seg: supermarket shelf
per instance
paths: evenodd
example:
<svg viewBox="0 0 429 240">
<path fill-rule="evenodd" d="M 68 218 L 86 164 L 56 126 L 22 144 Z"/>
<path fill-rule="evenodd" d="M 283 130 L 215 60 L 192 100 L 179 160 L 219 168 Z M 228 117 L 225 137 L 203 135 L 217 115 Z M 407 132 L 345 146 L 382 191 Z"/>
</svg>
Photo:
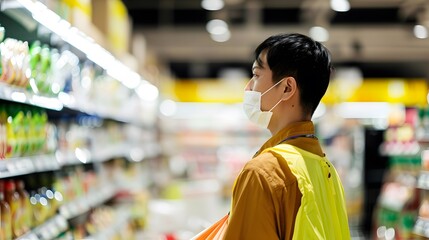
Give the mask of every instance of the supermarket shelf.
<svg viewBox="0 0 429 240">
<path fill-rule="evenodd" d="M 95 106 L 92 107 L 88 106 L 78 106 L 75 102 L 74 97 L 68 94 L 64 93 L 60 93 L 60 100 L 64 106 L 64 110 L 68 110 L 70 112 L 84 113 L 92 116 L 96 116 L 103 119 L 109 119 L 117 122 L 135 124 L 135 125 L 139 125 L 141 123 L 137 123 L 131 119 L 125 118 L 112 113 L 107 113 L 107 112 L 100 109 L 99 107 Z"/>
<path fill-rule="evenodd" d="M 68 220 L 74 218 L 83 214 L 107 201 L 115 196 L 118 191 L 118 189 L 112 186 L 107 185 L 103 187 L 98 191 L 94 191 L 90 194 L 86 196 L 83 196 L 77 199 L 63 205 L 59 208 L 59 212 L 61 216 Z"/>
<path fill-rule="evenodd" d="M 91 160 L 89 151 L 86 149 L 82 149 L 78 148 L 73 152 L 65 152 L 57 151 L 55 155 L 58 162 L 59 162 L 60 166 L 67 166 L 83 164 L 89 163 L 93 162 Z"/>
<path fill-rule="evenodd" d="M 0 99 L 19 103 L 23 103 L 40 107 L 53 110 L 59 111 L 63 108 L 63 104 L 59 100 L 58 98 L 54 97 L 48 97 L 36 95 L 26 90 L 25 88 L 12 86 L 4 83 L 0 83 Z"/>
<path fill-rule="evenodd" d="M 25 157 L 19 158 L 15 158 L 5 159 L 0 161 L 0 178 L 13 177 L 32 173 L 56 170 L 60 168 L 59 164 L 54 155 L 40 155 L 38 156 Z"/>
<path fill-rule="evenodd" d="M 36 156 L 32 157 L 33 164 L 35 168 L 35 171 L 33 172 L 41 172 L 48 171 L 59 170 L 60 169 L 60 165 L 55 155 L 51 154 L 49 155 L 44 155 Z"/>
<path fill-rule="evenodd" d="M 112 239 L 112 238 L 116 233 L 120 231 L 123 226 L 131 219 L 131 211 L 130 209 L 125 207 L 121 207 L 116 210 L 118 217 L 117 215 L 114 222 L 111 226 L 107 227 L 102 231 L 101 231 L 94 235 L 88 237 L 90 238 L 87 239 L 99 240 Z"/>
<path fill-rule="evenodd" d="M 92 161 L 97 162 L 103 162 L 111 159 L 117 157 L 126 157 L 130 148 L 129 145 L 125 144 L 117 144 L 109 146 L 108 146 L 98 150 L 94 151 L 92 155 Z"/>
<path fill-rule="evenodd" d="M 61 169 L 61 167 L 66 166 L 84 164 L 98 162 L 104 162 L 116 157 L 123 157 L 131 161 L 137 162 L 149 158 L 159 156 L 160 150 L 157 144 L 150 144 L 139 147 L 131 148 L 126 144 L 116 144 L 118 145 L 107 146 L 93 153 L 86 149 L 78 149 L 73 153 L 64 153 L 58 152 L 55 154 L 40 155 L 27 157 L 13 158 L 0 160 L 0 179 L 5 178 L 19 176 L 38 172 L 53 171 Z"/>
<path fill-rule="evenodd" d="M 110 185 L 106 185 L 98 191 L 94 192 L 93 193 L 89 195 L 87 199 L 90 207 L 93 208 L 94 208 L 111 199 L 119 192 L 119 189 Z"/>
<path fill-rule="evenodd" d="M 39 238 L 35 232 L 33 231 L 31 231 L 18 238 L 15 240 L 39 240 Z"/>
<path fill-rule="evenodd" d="M 96 106 L 90 108 L 76 105 L 73 96 L 66 93 L 61 92 L 58 97 L 53 97 L 41 96 L 33 93 L 21 87 L 18 87 L 3 83 L 0 83 L 0 99 L 12 102 L 22 103 L 39 107 L 50 110 L 59 111 L 65 111 L 88 114 L 88 115 L 97 116 L 104 119 L 109 119 L 117 122 L 128 123 L 136 125 L 142 125 L 142 123 L 137 122 L 129 118 L 126 118 L 120 115 L 100 110 L 100 108 Z"/>
<path fill-rule="evenodd" d="M 85 197 L 81 197 L 79 198 L 74 200 L 61 206 L 59 209 L 59 212 L 61 216 L 68 220 L 74 218 L 83 214 L 89 211 L 90 209 L 89 203 L 85 201 L 86 199 Z"/>
<path fill-rule="evenodd" d="M 107 146 L 94 151 L 90 151 L 87 149 L 76 149 L 75 152 L 70 152 L 66 153 L 58 152 L 56 154 L 60 166 L 66 166 L 84 164 L 99 162 L 104 162 L 117 157 L 123 157 L 131 161 L 137 162 L 149 158 L 153 158 L 159 156 L 161 152 L 158 144 L 146 144 L 141 146 L 135 147 L 131 147 L 130 144 L 112 144 L 114 145 Z"/>
<path fill-rule="evenodd" d="M 147 143 L 141 146 L 128 147 L 127 150 L 124 155 L 129 161 L 134 162 L 139 162 L 148 159 L 152 159 L 157 157 L 161 155 L 162 153 L 160 145 L 157 143 Z"/>
<path fill-rule="evenodd" d="M 16 239 L 21 240 L 47 240 L 54 239 L 60 234 L 68 229 L 68 224 L 66 219 L 62 216 L 58 214 L 53 217 L 49 219 L 44 223 L 26 234 Z"/>
</svg>

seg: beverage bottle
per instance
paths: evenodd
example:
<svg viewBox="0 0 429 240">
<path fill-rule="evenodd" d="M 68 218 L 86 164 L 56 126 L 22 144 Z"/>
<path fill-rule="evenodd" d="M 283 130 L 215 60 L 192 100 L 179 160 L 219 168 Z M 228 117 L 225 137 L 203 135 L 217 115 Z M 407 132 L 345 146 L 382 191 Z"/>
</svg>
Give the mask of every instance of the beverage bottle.
<svg viewBox="0 0 429 240">
<path fill-rule="evenodd" d="M 4 105 L 1 105 L 0 108 L 0 159 L 4 159 L 6 155 L 7 147 L 7 142 L 6 144 L 7 138 L 6 128 L 7 120 L 7 115 L 6 110 Z"/>
<path fill-rule="evenodd" d="M 19 237 L 22 233 L 22 232 L 19 220 L 20 216 L 21 203 L 19 194 L 16 192 L 16 188 L 15 183 L 13 180 L 9 180 L 5 181 L 5 194 L 4 192 L 6 202 L 9 204 L 11 212 L 12 220 L 12 234 L 14 238 L 15 238 Z"/>
<path fill-rule="evenodd" d="M 1 180 L 0 185 L 0 210 L 1 214 L 0 221 L 0 230 L 1 234 L 0 235 L 0 239 L 5 240 L 11 240 L 12 238 L 12 219 L 11 210 L 9 204 L 5 201 L 5 197 L 3 189 L 4 184 Z"/>
<path fill-rule="evenodd" d="M 17 179 L 16 184 L 17 191 L 20 197 L 21 205 L 21 213 L 20 220 L 22 232 L 24 233 L 30 230 L 31 226 L 31 207 L 30 198 L 28 193 L 25 189 L 24 181 L 22 180 L 18 180 Z"/>
</svg>

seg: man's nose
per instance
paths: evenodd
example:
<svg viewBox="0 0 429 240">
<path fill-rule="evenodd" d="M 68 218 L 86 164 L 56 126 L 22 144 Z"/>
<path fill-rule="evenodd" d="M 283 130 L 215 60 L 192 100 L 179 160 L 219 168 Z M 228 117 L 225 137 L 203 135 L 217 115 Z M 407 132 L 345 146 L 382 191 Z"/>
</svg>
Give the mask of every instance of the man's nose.
<svg viewBox="0 0 429 240">
<path fill-rule="evenodd" d="M 252 91 L 253 87 L 253 81 L 251 78 L 247 83 L 245 87 L 245 91 Z"/>
</svg>

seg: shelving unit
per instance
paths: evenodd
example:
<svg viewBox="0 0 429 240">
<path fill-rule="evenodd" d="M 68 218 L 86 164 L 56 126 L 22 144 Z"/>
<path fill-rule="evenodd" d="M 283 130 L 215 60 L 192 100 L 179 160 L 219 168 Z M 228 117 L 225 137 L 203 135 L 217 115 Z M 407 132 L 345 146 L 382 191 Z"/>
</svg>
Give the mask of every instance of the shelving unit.
<svg viewBox="0 0 429 240">
<path fill-rule="evenodd" d="M 49 239 L 53 239 L 57 236 L 63 232 L 67 230 L 68 226 L 67 220 L 62 216 L 58 214 L 52 217 L 43 224 L 34 229 L 30 232 L 16 239 L 21 240 L 36 240 Z"/>
<path fill-rule="evenodd" d="M 97 77 L 108 77 L 110 81 L 114 81 L 116 91 L 123 91 L 122 95 L 130 98 L 132 102 L 127 99 L 121 102 L 105 101 L 101 98 L 93 100 L 89 95 L 84 98 L 78 92 L 80 88 L 66 90 L 62 89 L 56 94 L 36 93 L 31 86 L 22 87 L 0 82 L 0 102 L 13 109 L 15 104 L 26 109 L 36 107 L 46 113 L 50 124 L 58 128 L 64 118 L 69 126 L 64 127 L 64 140 L 70 137 L 65 135 L 73 131 L 70 126 L 76 125 L 82 128 L 77 131 L 88 131 L 86 137 L 76 136 L 81 143 L 60 148 L 60 139 L 56 139 L 56 149 L 50 150 L 43 149 L 38 153 L 21 152 L 15 155 L 20 157 L 10 157 L 0 160 L 0 180 L 19 179 L 28 176 L 35 176 L 36 180 L 41 174 L 67 175 L 70 170 L 90 168 L 89 182 L 93 181 L 92 189 L 88 190 L 87 182 L 83 183 L 73 197 L 66 198 L 54 208 L 56 212 L 49 218 L 17 239 L 22 240 L 37 240 L 54 239 L 68 230 L 78 221 L 88 221 L 87 217 L 95 211 L 103 207 L 127 186 L 126 182 L 117 183 L 106 175 L 104 168 L 111 159 L 122 159 L 130 164 L 137 164 L 142 161 L 160 156 L 161 150 L 157 141 L 151 137 L 129 136 L 124 133 L 118 136 L 100 135 L 110 139 L 89 143 L 99 136 L 101 131 L 107 131 L 110 125 L 115 125 L 114 130 L 118 131 L 126 130 L 126 126 L 133 126 L 135 131 L 149 132 L 155 136 L 157 131 L 156 112 L 158 96 L 157 88 L 144 79 L 138 74 L 127 67 L 99 44 L 94 42 L 91 38 L 59 17 L 40 2 L 32 0 L 6 0 L 5 6 L 33 18 L 36 24 L 44 25 L 53 35 L 57 35 L 71 50 L 79 53 L 79 62 L 91 61 L 94 69 L 102 71 Z M 115 215 L 115 219 L 109 227 L 91 233 L 90 239 L 110 239 L 126 225 L 132 218 L 131 207 L 121 206 L 108 207 Z M 99 126 L 80 126 L 75 120 L 82 116 L 89 116 L 99 120 Z M 43 20 L 44 14 L 53 17 L 51 21 Z M 93 133 L 99 135 L 95 136 L 88 136 Z M 97 127 L 97 131 L 89 132 Z M 78 69 L 82 72 L 83 65 Z M 49 181 L 43 178 L 43 182 Z"/>
<path fill-rule="evenodd" d="M 115 196 L 119 189 L 110 185 L 102 187 L 99 191 L 90 193 L 89 195 L 81 197 L 63 205 L 59 208 L 59 212 L 65 219 L 69 220 L 83 214 L 91 209 L 96 207 L 102 204 Z"/>
<path fill-rule="evenodd" d="M 429 132 L 427 109 L 413 108 L 408 108 L 405 114 L 406 122 L 402 125 L 396 126 L 392 126 L 385 131 L 385 142 L 381 145 L 380 152 L 385 156 L 389 157 L 389 161 L 390 165 L 388 173 L 384 178 L 384 182 L 378 204 L 378 213 L 375 215 L 377 224 L 374 234 L 379 239 L 388 239 L 393 236 L 396 239 L 411 239 L 423 237 L 429 237 L 429 220 L 421 216 L 422 212 L 422 202 L 427 198 L 429 189 L 429 170 L 424 162 L 424 154 L 428 148 L 427 136 Z"/>
<path fill-rule="evenodd" d="M 130 209 L 126 207 L 119 207 L 116 211 L 117 216 L 116 217 L 114 221 L 111 225 L 107 227 L 103 230 L 94 235 L 89 236 L 89 240 L 90 239 L 98 240 L 111 239 L 115 233 L 120 231 L 120 230 L 131 218 L 131 209 Z"/>
<path fill-rule="evenodd" d="M 60 165 L 55 155 L 48 155 L 43 155 L 27 157 L 15 158 L 8 159 L 0 162 L 0 178 L 14 177 L 27 174 L 47 171 L 60 170 Z"/>
</svg>

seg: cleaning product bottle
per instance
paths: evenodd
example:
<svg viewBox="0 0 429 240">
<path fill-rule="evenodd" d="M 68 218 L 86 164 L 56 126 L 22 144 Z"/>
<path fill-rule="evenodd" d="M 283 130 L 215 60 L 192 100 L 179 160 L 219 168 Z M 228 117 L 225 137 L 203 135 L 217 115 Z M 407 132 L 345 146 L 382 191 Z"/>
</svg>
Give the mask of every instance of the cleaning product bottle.
<svg viewBox="0 0 429 240">
<path fill-rule="evenodd" d="M 9 204 L 5 201 L 4 188 L 4 182 L 0 180 L 0 202 L 1 222 L 0 229 L 1 231 L 0 238 L 6 240 L 11 240 L 12 238 L 12 217 L 11 210 Z"/>
</svg>

